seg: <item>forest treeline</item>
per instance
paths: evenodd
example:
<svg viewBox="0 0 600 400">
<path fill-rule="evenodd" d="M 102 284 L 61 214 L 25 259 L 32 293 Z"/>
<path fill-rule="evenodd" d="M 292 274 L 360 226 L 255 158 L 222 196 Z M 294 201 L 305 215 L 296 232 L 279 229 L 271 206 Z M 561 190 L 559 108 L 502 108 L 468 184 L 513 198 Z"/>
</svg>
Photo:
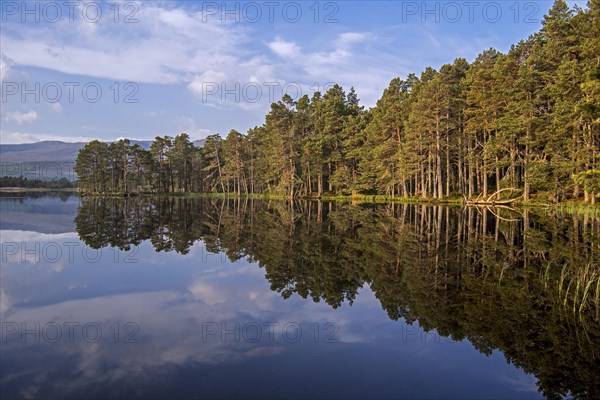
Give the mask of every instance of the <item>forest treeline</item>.
<svg viewBox="0 0 600 400">
<path fill-rule="evenodd" d="M 91 193 L 180 192 L 219 192 L 239 195 L 261 193 L 291 197 L 313 197 L 328 194 L 380 194 L 392 197 L 436 198 L 487 196 L 503 188 L 520 189 L 525 202 L 535 198 L 554 201 L 582 198 L 593 204 L 600 189 L 600 167 L 597 160 L 600 147 L 600 0 L 590 0 L 586 9 L 571 8 L 562 0 L 557 0 L 544 18 L 541 30 L 515 45 L 506 55 L 493 49 L 485 50 L 471 63 L 459 58 L 437 70 L 428 67 L 418 76 L 414 74 L 392 80 L 374 108 L 364 109 L 352 87 L 348 93 L 338 85 L 294 101 L 288 94 L 272 105 L 263 125 L 250 129 L 245 135 L 233 130 L 224 138 L 218 135 L 209 135 L 201 149 L 193 146 L 187 134 L 157 137 L 148 151 L 125 140 L 109 144 L 93 140 L 78 155 L 76 167 L 83 191 Z"/>
<path fill-rule="evenodd" d="M 0 177 L 0 188 L 16 187 L 17 188 L 39 188 L 58 189 L 73 188 L 77 186 L 76 182 L 72 182 L 65 178 L 56 179 L 52 180 L 30 179 L 22 176 L 16 177 L 2 176 L 4 177 Z"/>
</svg>

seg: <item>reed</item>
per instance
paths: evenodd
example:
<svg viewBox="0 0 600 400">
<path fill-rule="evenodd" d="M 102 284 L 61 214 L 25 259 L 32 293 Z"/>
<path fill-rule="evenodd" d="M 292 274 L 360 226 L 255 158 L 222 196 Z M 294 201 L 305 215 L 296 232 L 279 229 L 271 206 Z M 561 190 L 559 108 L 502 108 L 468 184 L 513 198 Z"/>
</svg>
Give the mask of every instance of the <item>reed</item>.
<svg viewBox="0 0 600 400">
<path fill-rule="evenodd" d="M 559 301 L 566 311 L 583 318 L 583 315 L 587 309 L 595 311 L 593 315 L 596 320 L 600 320 L 600 268 L 590 262 L 583 267 L 579 267 L 565 263 L 562 268 L 557 285 Z M 548 279 L 546 275 L 544 278 L 545 284 Z"/>
<path fill-rule="evenodd" d="M 577 202 L 569 202 L 565 203 L 559 203 L 548 208 L 552 211 L 579 217 L 586 217 L 595 219 L 600 218 L 600 205 L 592 205 L 587 203 Z"/>
</svg>

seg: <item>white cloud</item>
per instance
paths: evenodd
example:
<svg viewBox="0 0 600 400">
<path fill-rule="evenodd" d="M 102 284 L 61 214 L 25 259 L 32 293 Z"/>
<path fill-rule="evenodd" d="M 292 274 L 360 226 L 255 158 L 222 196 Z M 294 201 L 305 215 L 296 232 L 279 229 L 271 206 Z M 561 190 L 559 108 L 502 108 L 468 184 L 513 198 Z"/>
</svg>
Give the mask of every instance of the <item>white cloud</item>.
<svg viewBox="0 0 600 400">
<path fill-rule="evenodd" d="M 187 133 L 192 141 L 208 137 L 212 133 L 209 129 L 199 128 L 196 122 L 193 118 L 181 116 L 177 118 L 178 124 L 178 133 Z"/>
<path fill-rule="evenodd" d="M 224 83 L 228 81 L 228 77 L 226 73 L 219 71 L 208 70 L 198 75 L 194 75 L 187 87 L 189 90 L 203 99 L 203 101 L 208 101 L 212 97 L 219 94 L 220 89 Z"/>
<path fill-rule="evenodd" d="M 55 24 L 49 29 L 42 24 L 19 24 L 18 32 L 9 26 L 3 32 L 3 52 L 14 60 L 15 64 L 44 68 L 70 74 L 127 81 L 151 83 L 169 83 L 188 82 L 191 76 L 211 70 L 234 70 L 237 63 L 247 52 L 242 47 L 247 40 L 247 31 L 242 26 L 204 22 L 201 13 L 182 8 L 168 9 L 165 3 L 138 3 L 139 11 L 135 16 L 140 22 L 130 24 L 116 23 L 110 18 L 104 18 L 93 24 L 80 19 L 74 24 L 66 22 Z M 73 26 L 81 34 L 73 34 Z"/>
<path fill-rule="evenodd" d="M 57 244 L 57 241 L 65 241 L 69 239 L 78 239 L 77 233 L 72 232 L 57 234 L 48 234 L 31 231 L 9 230 L 2 230 L 3 235 L 0 238 L 0 244 L 6 248 L 3 255 L 3 261 L 7 264 L 22 265 L 26 263 L 33 265 L 39 264 L 40 260 L 40 253 L 31 253 L 27 254 L 22 250 L 25 248 L 36 248 L 36 246 L 46 246 L 47 242 L 53 246 Z M 61 272 L 66 266 L 66 259 L 61 258 L 55 262 L 49 262 L 49 270 L 55 272 Z"/>
<path fill-rule="evenodd" d="M 94 25 L 78 19 L 75 26 L 80 35 L 73 35 L 73 23 L 55 24 L 50 30 L 26 24 L 19 27 L 19 32 L 7 30 L 3 34 L 3 51 L 18 65 L 38 67 L 76 75 L 142 83 L 182 84 L 208 106 L 232 106 L 264 112 L 266 103 L 279 100 L 283 92 L 271 97 L 267 83 L 278 83 L 282 86 L 289 82 L 303 84 L 303 94 L 311 94 L 309 87 L 317 81 L 321 86 L 335 81 L 347 88 L 352 85 L 356 86 L 360 96 L 373 103 L 391 78 L 397 75 L 397 71 L 392 72 L 398 63 L 381 63 L 366 50 L 376 37 L 369 32 L 343 32 L 330 41 L 320 41 L 316 50 L 306 51 L 297 42 L 278 37 L 267 43 L 267 52 L 254 37 L 253 27 L 242 24 L 229 24 L 205 18 L 200 11 L 184 7 L 173 8 L 169 3 L 144 3 L 139 3 L 138 24 L 116 24 L 108 17 Z M 234 101 L 234 95 L 222 96 L 224 88 L 241 91 L 246 84 L 261 83 L 263 92 L 258 101 L 244 98 L 244 93 L 238 93 L 239 101 Z M 216 94 L 214 88 L 214 82 L 219 86 Z"/>
<path fill-rule="evenodd" d="M 281 57 L 298 57 L 301 55 L 301 51 L 300 47 L 293 42 L 288 42 L 280 39 L 276 39 L 276 40 L 268 44 L 268 47 L 276 54 Z"/>
<path fill-rule="evenodd" d="M 347 90 L 354 85 L 364 105 L 373 106 L 392 77 L 412 72 L 414 60 L 397 55 L 399 42 L 389 38 L 380 30 L 377 34 L 367 31 L 343 31 L 330 39 L 313 42 L 303 39 L 293 40 L 282 35 L 274 35 L 266 43 L 256 26 L 221 22 L 218 16 L 208 20 L 197 7 L 175 6 L 168 2 L 139 2 L 139 11 L 135 16 L 140 22 L 133 24 L 115 24 L 111 18 L 104 18 L 94 25 L 79 19 L 74 23 L 59 23 L 50 27 L 38 24 L 20 24 L 19 31 L 12 27 L 3 31 L 3 51 L 16 65 L 31 66 L 82 76 L 87 80 L 98 78 L 142 83 L 182 85 L 200 100 L 203 106 L 224 107 L 238 107 L 264 115 L 270 102 L 279 100 L 283 94 L 282 87 L 290 82 L 302 86 L 302 93 L 311 96 L 313 92 L 333 82 L 341 84 Z M 257 102 L 252 88 L 245 94 L 242 89 L 253 82 L 261 85 L 262 92 Z M 280 85 L 273 96 L 265 83 Z M 236 99 L 232 94 L 224 96 L 224 88 L 239 92 Z"/>
<path fill-rule="evenodd" d="M 196 299 L 201 301 L 209 305 L 213 305 L 221 303 L 225 303 L 228 297 L 226 292 L 225 292 L 224 288 L 218 288 L 202 281 L 195 281 L 188 289 L 190 292 Z"/>
<path fill-rule="evenodd" d="M 42 241 L 47 242 L 51 242 L 61 240 L 73 239 L 78 237 L 77 232 L 72 232 L 56 234 L 49 234 L 36 232 L 32 231 L 12 230 L 2 230 L 4 236 L 0 236 L 0 244 L 4 243 L 23 242 L 28 241 L 37 242 Z M 11 238 L 7 242 L 6 238 Z"/>
<path fill-rule="evenodd" d="M 54 102 L 56 103 L 51 103 L 50 106 L 51 111 L 57 114 L 62 115 L 63 115 L 64 111 L 64 109 L 62 105 L 58 102 Z"/>
<path fill-rule="evenodd" d="M 354 86 L 363 102 L 368 105 L 374 105 L 384 89 L 392 78 L 398 75 L 397 65 L 401 65 L 401 61 L 377 51 L 370 47 L 378 39 L 374 34 L 367 32 L 344 32 L 335 37 L 331 42 L 323 45 L 330 48 L 326 50 L 304 51 L 294 42 L 290 42 L 277 38 L 268 44 L 269 49 L 286 60 L 274 68 L 281 70 L 286 69 L 287 75 L 301 77 L 305 81 L 301 84 L 305 93 L 311 94 L 310 88 L 314 88 L 313 84 L 317 82 L 318 90 L 323 91 L 324 87 L 332 83 L 338 83 L 348 90 L 350 86 Z M 381 57 L 385 59 L 385 63 L 381 63 Z"/>
<path fill-rule="evenodd" d="M 163 110 L 159 110 L 161 111 L 148 111 L 146 115 L 153 118 L 160 117 L 165 115 L 165 111 Z"/>
<path fill-rule="evenodd" d="M 8 75 L 10 70 L 10 65 L 4 54 L 5 53 L 0 53 L 0 81 L 4 81 Z"/>
<path fill-rule="evenodd" d="M 87 142 L 98 138 L 79 136 L 66 136 L 44 133 L 17 132 L 11 131 L 10 132 L 4 131 L 0 131 L 0 144 L 11 144 L 32 143 L 42 141 L 54 141 L 77 142 Z"/>
<path fill-rule="evenodd" d="M 26 113 L 23 113 L 15 111 L 11 112 L 7 112 L 5 120 L 10 123 L 14 123 L 18 125 L 34 123 L 38 119 L 38 115 L 36 111 L 31 110 Z"/>
<path fill-rule="evenodd" d="M 537 379 L 532 375 L 518 375 L 514 376 L 502 375 L 500 377 L 500 381 L 503 381 L 507 384 L 514 390 L 517 392 L 528 392 L 535 393 L 539 391 L 537 384 Z"/>
<path fill-rule="evenodd" d="M 272 85 L 283 86 L 284 82 L 275 77 L 275 68 L 263 57 L 254 57 L 246 61 L 240 61 L 234 70 L 209 70 L 201 74 L 195 75 L 187 86 L 188 90 L 198 97 L 204 105 L 219 107 L 234 106 L 252 110 L 259 110 L 264 114 L 265 104 L 279 100 L 280 96 L 274 99 L 269 95 Z"/>
<path fill-rule="evenodd" d="M 10 310 L 12 305 L 8 297 L 3 289 L 0 289 L 0 315 L 5 313 L 9 310 Z"/>
<path fill-rule="evenodd" d="M 377 39 L 374 35 L 370 33 L 358 32 L 346 32 L 339 35 L 336 40 L 336 44 L 339 46 L 348 46 L 352 44 Z"/>
<path fill-rule="evenodd" d="M 121 136 L 124 134 L 123 129 L 117 129 L 105 128 L 106 125 L 83 125 L 82 124 L 81 129 L 88 131 L 103 133 L 112 133 L 118 135 L 122 135 L 119 137 L 123 137 L 125 136 Z"/>
</svg>

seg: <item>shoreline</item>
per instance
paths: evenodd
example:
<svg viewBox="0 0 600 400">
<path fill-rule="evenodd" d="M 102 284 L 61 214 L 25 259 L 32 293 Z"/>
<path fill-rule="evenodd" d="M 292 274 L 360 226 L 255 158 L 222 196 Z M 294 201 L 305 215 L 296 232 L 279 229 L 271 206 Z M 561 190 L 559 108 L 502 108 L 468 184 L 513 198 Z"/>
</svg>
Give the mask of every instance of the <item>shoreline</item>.
<svg viewBox="0 0 600 400">
<path fill-rule="evenodd" d="M 78 188 L 31 188 L 9 187 L 0 188 L 0 193 L 16 193 L 37 192 L 79 192 Z"/>
<path fill-rule="evenodd" d="M 414 197 L 393 197 L 386 195 L 324 195 L 320 196 L 300 196 L 294 197 L 293 201 L 317 201 L 350 203 L 354 205 L 363 204 L 408 204 L 434 206 L 438 205 L 468 207 L 498 207 L 521 208 L 548 208 L 557 211 L 565 211 L 572 212 L 588 210 L 600 211 L 600 204 L 594 204 L 586 203 L 582 200 L 569 200 L 555 203 L 539 200 L 534 200 L 526 202 L 518 201 L 508 205 L 504 204 L 482 204 L 466 203 L 464 199 L 457 197 L 441 199 Z M 30 188 L 6 187 L 0 189 L 0 193 L 52 193 L 60 192 L 77 194 L 82 197 L 108 198 L 112 197 L 127 198 L 143 197 L 141 198 L 158 197 L 218 198 L 227 199 L 247 199 L 289 201 L 290 198 L 282 195 L 266 194 L 243 194 L 213 193 L 132 193 L 128 194 L 118 193 L 83 193 L 77 188 Z"/>
<path fill-rule="evenodd" d="M 558 209 L 567 208 L 598 210 L 600 211 L 600 204 L 594 204 L 586 203 L 582 200 L 569 200 L 556 203 L 550 203 L 546 201 L 538 200 L 534 200 L 526 202 L 522 201 L 516 201 L 512 204 L 480 204 L 466 203 L 464 199 L 459 197 L 440 199 L 413 197 L 393 197 L 385 195 L 324 195 L 319 197 L 313 196 L 298 196 L 293 198 L 294 201 L 314 201 L 341 202 L 357 204 L 388 204 L 392 203 L 401 204 L 461 206 L 489 207 L 546 208 Z M 281 201 L 290 201 L 289 197 L 281 195 L 265 194 L 243 194 L 213 193 L 137 193 L 133 194 L 113 193 L 79 193 L 81 197 L 120 197 L 124 198 L 133 197 L 174 197 L 240 199 L 276 200 Z"/>
</svg>

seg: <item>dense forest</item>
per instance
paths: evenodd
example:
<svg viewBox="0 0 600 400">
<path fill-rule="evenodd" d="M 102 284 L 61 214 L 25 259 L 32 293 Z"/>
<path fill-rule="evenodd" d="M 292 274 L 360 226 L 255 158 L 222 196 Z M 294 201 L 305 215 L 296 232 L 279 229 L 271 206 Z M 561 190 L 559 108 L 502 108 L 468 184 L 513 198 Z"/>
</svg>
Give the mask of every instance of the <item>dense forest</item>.
<svg viewBox="0 0 600 400">
<path fill-rule="evenodd" d="M 5 176 L 0 178 L 0 188 L 16 187 L 17 188 L 41 188 L 58 189 L 73 188 L 77 186 L 76 182 L 72 182 L 65 178 L 51 180 L 29 179 L 25 177 L 21 176 L 17 177 L 11 177 Z"/>
<path fill-rule="evenodd" d="M 600 0 L 590 0 L 586 9 L 570 8 L 564 0 L 557 0 L 544 18 L 541 30 L 515 45 L 505 55 L 493 49 L 485 50 L 471 63 L 459 58 L 437 70 L 428 67 L 418 76 L 414 74 L 392 80 L 375 107 L 365 110 L 352 87 L 347 94 L 338 84 L 326 91 L 294 100 L 288 94 L 272 105 L 263 125 L 249 130 L 245 135 L 232 129 L 224 139 L 218 135 L 210 135 L 202 148 L 193 147 L 187 134 L 157 137 L 148 151 L 125 140 L 109 144 L 93 141 L 84 147 L 77 158 L 76 169 L 83 191 L 88 193 L 193 192 L 215 192 L 239 195 L 260 193 L 291 197 L 317 197 L 326 194 L 381 194 L 390 197 L 448 198 L 485 197 L 503 188 L 519 189 L 524 201 L 539 199 L 555 201 L 581 198 L 594 204 L 600 188 Z"/>
<path fill-rule="evenodd" d="M 79 237 L 91 248 L 113 246 L 124 250 L 151 244 L 155 251 L 187 254 L 193 250 L 200 269 L 205 262 L 213 265 L 226 258 L 232 261 L 246 259 L 263 269 L 272 289 L 285 298 L 298 296 L 336 308 L 360 300 L 359 290 L 372 290 L 391 320 L 402 319 L 456 340 L 469 340 L 480 352 L 489 355 L 496 349 L 501 350 L 508 361 L 537 377 L 539 390 L 548 398 L 600 398 L 600 271 L 597 260 L 600 256 L 600 221 L 594 212 L 580 218 L 537 210 L 516 212 L 508 209 L 463 208 L 407 204 L 353 205 L 337 202 L 305 201 L 284 202 L 245 198 L 193 198 L 165 196 L 153 198 L 85 197 L 75 220 Z"/>
</svg>

